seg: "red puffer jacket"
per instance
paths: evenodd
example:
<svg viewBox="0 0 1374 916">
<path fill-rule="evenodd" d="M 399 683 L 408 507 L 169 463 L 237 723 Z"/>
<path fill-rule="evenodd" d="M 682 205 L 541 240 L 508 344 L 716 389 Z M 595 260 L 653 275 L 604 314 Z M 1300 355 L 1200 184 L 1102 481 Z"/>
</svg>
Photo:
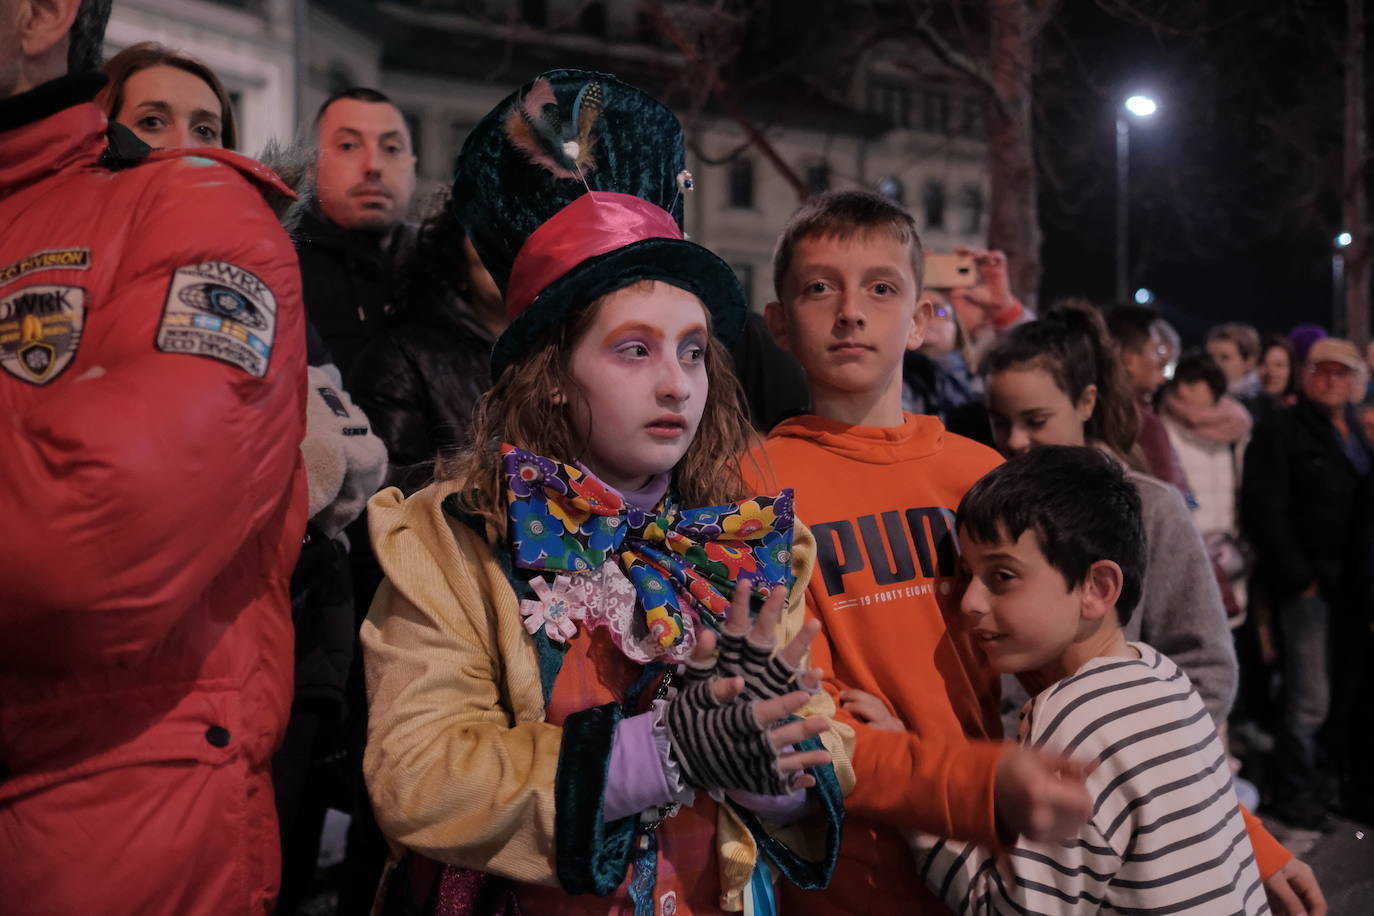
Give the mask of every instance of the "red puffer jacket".
<svg viewBox="0 0 1374 916">
<path fill-rule="evenodd" d="M 304 428 L 305 344 L 297 262 L 290 243 L 263 200 L 263 186 L 280 187 L 271 172 L 245 158 L 222 152 L 160 151 L 130 166 L 106 156 L 106 119 L 89 101 L 101 81 L 88 76 L 67 77 L 0 103 L 0 905 L 5 913 L 244 914 L 269 911 L 278 884 L 278 841 L 269 762 L 286 723 L 292 680 L 292 629 L 287 588 L 305 524 L 306 492 L 299 452 Z"/>
</svg>

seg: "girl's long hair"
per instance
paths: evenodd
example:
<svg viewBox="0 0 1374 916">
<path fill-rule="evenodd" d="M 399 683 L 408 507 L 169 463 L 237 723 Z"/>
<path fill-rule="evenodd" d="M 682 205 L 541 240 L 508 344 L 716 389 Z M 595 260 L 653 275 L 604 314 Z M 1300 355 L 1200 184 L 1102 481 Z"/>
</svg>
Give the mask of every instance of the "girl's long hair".
<svg viewBox="0 0 1374 916">
<path fill-rule="evenodd" d="M 997 372 L 1017 368 L 1039 368 L 1049 373 L 1063 392 L 1077 405 L 1089 385 L 1096 386 L 1096 401 L 1093 413 L 1085 424 L 1085 437 L 1105 444 L 1125 460 L 1132 460 L 1139 429 L 1139 419 L 1128 379 L 1098 310 L 1085 301 L 1069 300 L 1054 306 L 1042 319 L 1016 327 L 1003 338 L 984 360 L 981 370 L 985 378 Z"/>
<path fill-rule="evenodd" d="M 506 442 L 555 460 L 572 463 L 586 458 L 587 440 L 578 433 L 573 417 L 585 407 L 585 392 L 571 373 L 572 350 L 593 322 L 600 305 L 599 299 L 550 330 L 526 356 L 509 365 L 476 407 L 469 448 L 436 464 L 436 480 L 460 480 L 465 509 L 483 518 L 490 543 L 504 542 L 508 522 L 499 447 Z M 708 506 L 740 500 L 747 495 L 739 459 L 749 444 L 751 427 L 740 406 L 743 397 L 727 349 L 711 334 L 704 354 L 709 389 L 703 414 L 693 441 L 673 471 L 671 488 L 687 506 Z M 555 403 L 554 392 L 563 393 L 562 403 Z"/>
</svg>

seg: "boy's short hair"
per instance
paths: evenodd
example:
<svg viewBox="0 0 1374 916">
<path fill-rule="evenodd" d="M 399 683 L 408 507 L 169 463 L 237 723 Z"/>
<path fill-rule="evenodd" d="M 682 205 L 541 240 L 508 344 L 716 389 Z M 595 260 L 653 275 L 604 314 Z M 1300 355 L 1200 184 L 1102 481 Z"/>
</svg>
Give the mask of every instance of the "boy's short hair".
<svg viewBox="0 0 1374 916">
<path fill-rule="evenodd" d="M 965 495 L 957 511 L 959 531 L 978 544 L 991 544 L 1018 540 L 1027 529 L 1035 532 L 1041 552 L 1051 567 L 1060 572 L 1071 590 L 1085 582 L 1093 563 L 1109 559 L 1121 568 L 1124 583 L 1116 605 L 1119 623 L 1126 624 L 1140 599 L 1146 559 L 1146 542 L 1139 494 L 1118 463 L 1096 448 L 1080 446 L 1041 446 L 1009 461 L 986 474 Z"/>
<path fill-rule="evenodd" d="M 919 292 L 923 284 L 924 256 L 915 220 L 908 211 L 891 199 L 872 192 L 859 190 L 842 190 L 823 193 L 810 198 L 790 218 L 776 244 L 772 260 L 775 294 L 780 302 L 783 298 L 783 283 L 797 245 L 806 238 L 825 237 L 845 239 L 877 232 L 886 233 L 896 240 L 909 245 L 913 270 Z"/>
<path fill-rule="evenodd" d="M 1230 322 L 1215 327 L 1210 330 L 1206 339 L 1207 343 L 1219 340 L 1229 341 L 1235 345 L 1241 358 L 1248 361 L 1256 359 L 1260 354 L 1261 337 L 1257 329 L 1248 324 L 1237 322 Z"/>
<path fill-rule="evenodd" d="M 1213 393 L 1214 398 L 1220 399 L 1227 391 L 1227 381 L 1224 372 L 1212 357 L 1206 351 L 1192 350 L 1181 356 L 1170 382 L 1171 386 L 1200 382 L 1204 382 Z"/>
</svg>

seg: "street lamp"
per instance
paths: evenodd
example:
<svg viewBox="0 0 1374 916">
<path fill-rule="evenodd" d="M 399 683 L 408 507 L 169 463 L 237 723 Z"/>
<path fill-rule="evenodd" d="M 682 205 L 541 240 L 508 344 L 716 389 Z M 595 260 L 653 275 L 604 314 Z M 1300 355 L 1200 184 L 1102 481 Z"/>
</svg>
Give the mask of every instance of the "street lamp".
<svg viewBox="0 0 1374 916">
<path fill-rule="evenodd" d="M 1332 254 L 1332 329 L 1339 334 L 1344 333 L 1345 315 L 1345 297 L 1344 293 L 1345 279 L 1345 262 L 1342 250 L 1349 246 L 1354 239 L 1349 231 L 1342 231 L 1333 239 L 1334 247 Z"/>
<path fill-rule="evenodd" d="M 1127 270 L 1128 248 L 1128 175 L 1130 119 L 1125 114 L 1138 119 L 1152 117 L 1158 109 L 1157 103 L 1150 97 L 1137 94 L 1126 99 L 1116 117 L 1117 181 L 1116 273 L 1116 301 L 1125 301 L 1128 293 Z"/>
</svg>

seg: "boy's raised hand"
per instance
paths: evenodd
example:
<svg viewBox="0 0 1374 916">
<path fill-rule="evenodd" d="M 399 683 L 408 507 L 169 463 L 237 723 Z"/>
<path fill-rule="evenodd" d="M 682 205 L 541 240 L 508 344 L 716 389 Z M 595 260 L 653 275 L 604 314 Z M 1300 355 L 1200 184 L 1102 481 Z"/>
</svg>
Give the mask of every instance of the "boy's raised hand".
<svg viewBox="0 0 1374 916">
<path fill-rule="evenodd" d="M 1325 916 L 1328 907 L 1313 870 L 1305 863 L 1294 857 L 1265 882 L 1265 890 L 1271 910 L 1278 916 Z"/>
<path fill-rule="evenodd" d="M 1085 784 L 1087 767 L 1059 754 L 1010 745 L 998 764 L 995 777 L 994 810 L 999 829 L 1005 833 L 1018 834 L 1034 841 L 1060 841 L 1074 838 L 1093 812 L 1093 803 Z"/>
</svg>

